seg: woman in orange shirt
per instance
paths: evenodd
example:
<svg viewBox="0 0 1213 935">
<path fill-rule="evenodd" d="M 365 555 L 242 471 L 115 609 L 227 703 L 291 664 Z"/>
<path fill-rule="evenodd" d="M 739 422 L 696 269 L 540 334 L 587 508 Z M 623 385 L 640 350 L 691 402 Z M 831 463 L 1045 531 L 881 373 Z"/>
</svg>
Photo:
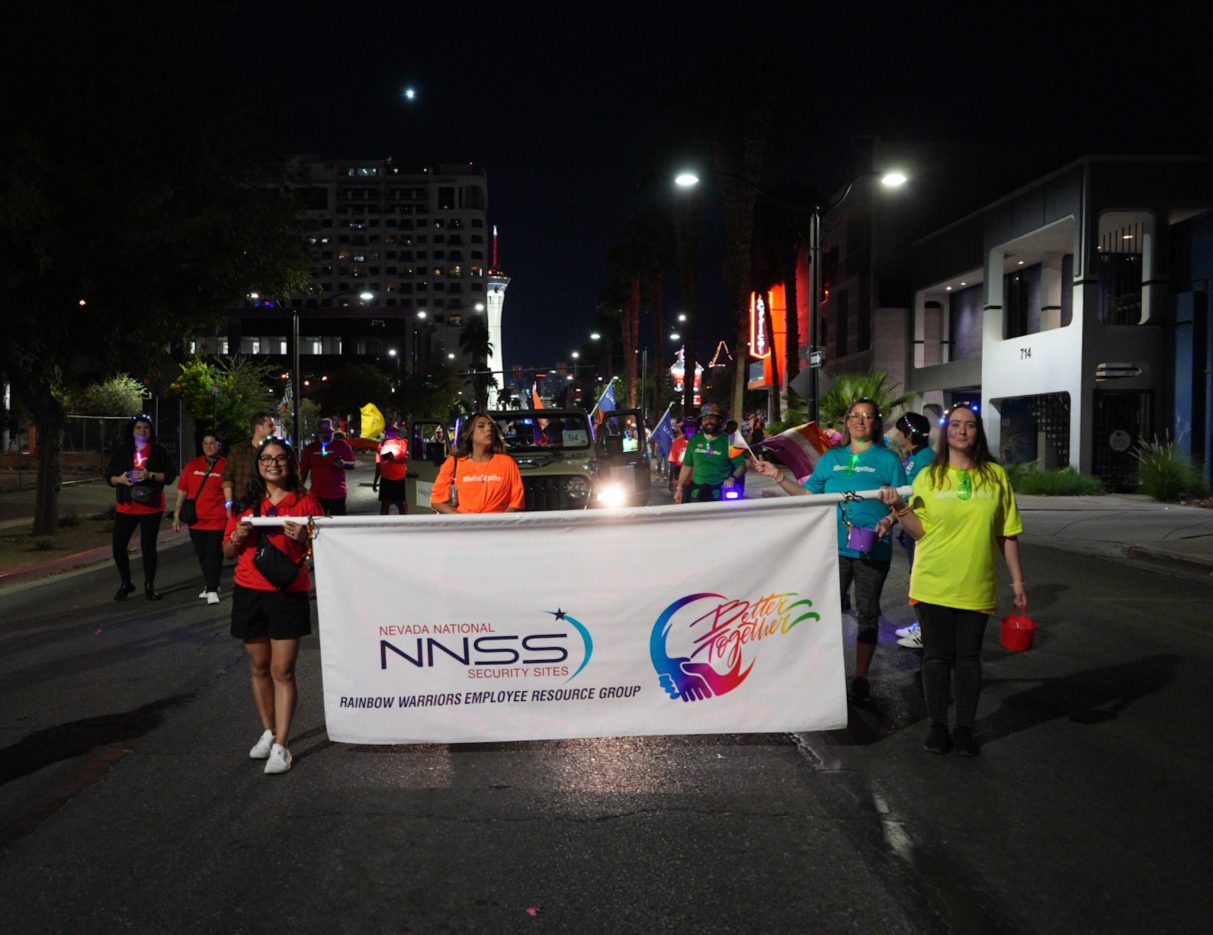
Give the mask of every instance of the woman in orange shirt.
<svg viewBox="0 0 1213 935">
<path fill-rule="evenodd" d="M 495 422 L 485 414 L 475 415 L 460 437 L 454 451 L 441 468 L 432 490 L 431 507 L 436 513 L 493 513 L 522 511 L 525 504 L 525 494 L 521 476 L 516 463 L 505 451 L 505 442 Z"/>
</svg>

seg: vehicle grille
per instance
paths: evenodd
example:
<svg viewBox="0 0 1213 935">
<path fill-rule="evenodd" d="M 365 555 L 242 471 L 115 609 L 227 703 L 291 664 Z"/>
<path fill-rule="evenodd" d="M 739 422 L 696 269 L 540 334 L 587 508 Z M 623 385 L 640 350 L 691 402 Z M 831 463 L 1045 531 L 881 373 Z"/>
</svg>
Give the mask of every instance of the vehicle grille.
<svg viewBox="0 0 1213 935">
<path fill-rule="evenodd" d="M 523 477 L 525 493 L 525 510 L 530 511 L 541 511 L 567 509 L 579 509 L 584 505 L 584 501 L 570 503 L 564 492 L 567 481 L 571 475 L 555 475 L 539 477 Z"/>
</svg>

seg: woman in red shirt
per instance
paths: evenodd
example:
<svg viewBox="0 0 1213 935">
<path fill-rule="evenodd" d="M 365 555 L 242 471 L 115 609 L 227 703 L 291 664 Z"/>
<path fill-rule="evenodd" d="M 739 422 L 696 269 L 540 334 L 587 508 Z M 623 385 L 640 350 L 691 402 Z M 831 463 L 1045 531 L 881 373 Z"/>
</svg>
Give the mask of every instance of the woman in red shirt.
<svg viewBox="0 0 1213 935">
<path fill-rule="evenodd" d="M 472 418 L 466 430 L 461 434 L 454 451 L 443 465 L 432 489 L 431 506 L 436 513 L 493 513 L 522 511 L 525 504 L 525 491 L 519 470 L 514 459 L 505 453 L 505 442 L 495 422 L 488 415 L 478 414 Z"/>
<path fill-rule="evenodd" d="M 291 768 L 292 759 L 287 744 L 298 695 L 294 677 L 300 639 L 311 632 L 309 595 L 310 581 L 306 561 L 309 531 L 305 518 L 325 515 L 321 502 L 303 490 L 294 453 L 286 441 L 272 436 L 261 443 L 255 458 L 256 471 L 243 496 L 249 508 L 228 520 L 222 554 L 237 561 L 234 584 L 231 635 L 243 640 L 250 663 L 253 696 L 263 727 L 262 736 L 249 752 L 250 759 L 266 759 L 265 774 L 283 773 Z M 293 581 L 279 589 L 261 574 L 254 560 L 261 538 L 286 555 L 298 567 Z M 244 521 L 253 516 L 301 517 L 301 522 L 286 522 L 281 528 L 256 528 Z"/>
<path fill-rule="evenodd" d="M 191 460 L 183 467 L 178 485 L 173 524 L 174 532 L 182 528 L 181 512 L 186 499 L 194 502 L 196 518 L 188 524 L 191 539 L 204 577 L 204 588 L 198 597 L 206 599 L 208 604 L 219 604 L 219 579 L 222 566 L 222 541 L 227 519 L 222 480 L 227 461 L 219 455 L 220 443 L 215 433 L 206 433 L 202 440 L 203 455 Z"/>
<path fill-rule="evenodd" d="M 131 577 L 128 546 L 135 529 L 139 528 L 146 598 L 152 602 L 162 599 L 154 586 L 157 564 L 157 540 L 165 508 L 164 487 L 176 478 L 176 469 L 167 450 L 155 441 L 155 429 L 150 417 L 140 414 L 132 418 L 126 444 L 114 445 L 106 471 L 106 482 L 116 490 L 115 520 L 112 541 L 113 558 L 121 579 L 120 587 L 114 596 L 114 600 L 125 600 L 135 589 Z"/>
</svg>

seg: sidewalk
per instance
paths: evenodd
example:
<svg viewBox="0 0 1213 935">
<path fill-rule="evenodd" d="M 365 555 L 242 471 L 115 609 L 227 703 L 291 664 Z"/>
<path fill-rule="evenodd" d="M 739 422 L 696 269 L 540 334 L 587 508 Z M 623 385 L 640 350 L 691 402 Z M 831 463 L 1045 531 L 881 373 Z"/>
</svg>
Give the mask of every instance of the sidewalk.
<svg viewBox="0 0 1213 935">
<path fill-rule="evenodd" d="M 1176 571 L 1213 577 L 1213 509 L 1162 503 L 1140 494 L 1107 494 L 1093 497 L 1068 496 L 1054 497 L 1024 495 L 1017 498 L 1025 526 L 1022 541 L 1028 545 L 1042 545 L 1076 553 L 1135 560 Z M 747 497 L 761 496 L 764 489 L 773 489 L 772 482 L 760 476 L 750 473 L 747 477 Z"/>
</svg>

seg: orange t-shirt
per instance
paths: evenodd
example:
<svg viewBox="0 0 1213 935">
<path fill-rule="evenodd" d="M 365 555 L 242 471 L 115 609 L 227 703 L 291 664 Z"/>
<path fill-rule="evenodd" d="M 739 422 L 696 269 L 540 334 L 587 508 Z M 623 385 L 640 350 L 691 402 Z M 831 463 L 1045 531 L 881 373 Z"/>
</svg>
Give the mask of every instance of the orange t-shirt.
<svg viewBox="0 0 1213 935">
<path fill-rule="evenodd" d="M 453 477 L 457 497 L 457 513 L 500 513 L 511 509 L 520 510 L 525 506 L 524 486 L 516 462 L 508 455 L 495 453 L 488 462 L 476 462 L 468 458 L 449 457 L 442 466 L 432 489 L 431 503 L 449 503 Z"/>
<path fill-rule="evenodd" d="M 689 439 L 684 435 L 673 439 L 668 460 L 673 464 L 681 465 L 688 445 Z"/>
<path fill-rule="evenodd" d="M 407 472 L 408 442 L 404 438 L 385 439 L 379 446 L 376 453 L 376 463 L 380 471 L 380 475 L 383 480 L 396 481 L 405 479 Z M 383 455 L 390 452 L 394 459 L 384 460 Z"/>
</svg>

